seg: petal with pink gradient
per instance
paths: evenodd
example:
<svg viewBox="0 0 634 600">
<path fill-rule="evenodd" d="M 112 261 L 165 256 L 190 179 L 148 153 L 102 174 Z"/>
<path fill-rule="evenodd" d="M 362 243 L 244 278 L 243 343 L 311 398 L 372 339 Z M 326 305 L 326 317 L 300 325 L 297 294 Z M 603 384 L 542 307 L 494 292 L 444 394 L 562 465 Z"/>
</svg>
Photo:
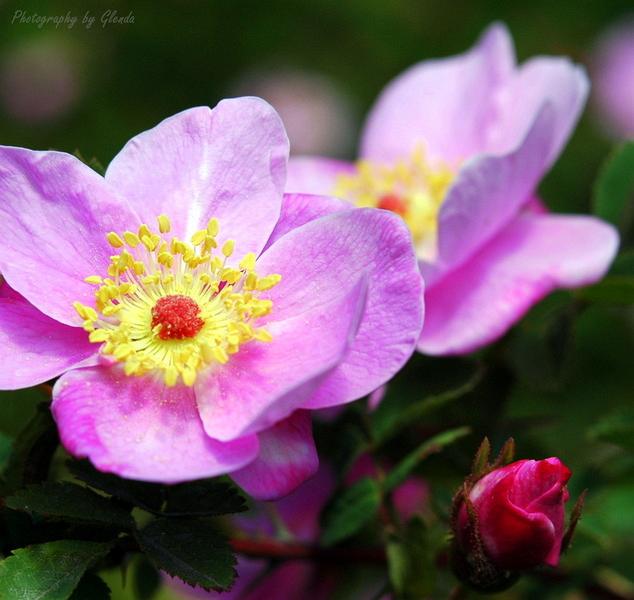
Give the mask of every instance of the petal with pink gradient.
<svg viewBox="0 0 634 600">
<path fill-rule="evenodd" d="M 380 162 L 391 162 L 406 157 L 422 144 L 432 157 L 453 163 L 485 150 L 487 129 L 496 117 L 496 92 L 512 75 L 515 63 L 512 41 L 506 27 L 500 24 L 494 24 L 486 30 L 473 48 L 465 54 L 449 58 L 425 61 L 410 68 L 389 84 L 380 95 L 367 120 L 361 144 L 361 157 Z"/>
<path fill-rule="evenodd" d="M 166 483 L 173 483 L 218 475 L 237 470 L 255 458 L 258 453 L 258 442 L 256 436 L 248 436 L 226 443 L 211 439 L 205 433 L 197 411 L 193 391 L 183 386 L 168 388 L 148 377 L 127 377 L 117 368 L 96 367 L 71 371 L 60 378 L 53 389 L 52 412 L 58 426 L 62 443 L 74 457 L 87 457 L 100 470 L 129 478 Z"/>
<path fill-rule="evenodd" d="M 288 154 L 288 140 L 280 118 L 269 104 L 258 98 L 240 98 L 221 101 L 214 109 L 199 107 L 184 111 L 165 120 L 155 127 L 131 139 L 111 163 L 105 175 L 107 181 L 127 198 L 145 222 L 152 223 L 159 214 L 166 214 L 171 218 L 174 234 L 188 239 L 195 231 L 205 227 L 210 217 L 217 217 L 220 223 L 219 243 L 232 238 L 236 243 L 236 253 L 241 256 L 248 252 L 260 253 L 278 218 L 285 179 Z"/>
<path fill-rule="evenodd" d="M 229 440 L 270 428 L 299 408 L 314 392 L 326 375 L 341 362 L 357 330 L 366 299 L 367 281 L 359 278 L 348 290 L 340 289 L 337 298 L 327 298 L 316 306 L 307 306 L 305 311 L 281 320 L 267 323 L 266 328 L 274 338 L 270 343 L 253 342 L 242 347 L 227 364 L 201 373 L 195 384 L 198 407 L 207 434 L 216 439 Z"/>
<path fill-rule="evenodd" d="M 292 230 L 314 219 L 337 212 L 354 209 L 352 205 L 342 200 L 332 197 L 307 194 L 286 193 L 283 198 L 281 215 L 263 251 L 265 251 L 278 239 Z"/>
<path fill-rule="evenodd" d="M 289 158 L 288 173 L 285 190 L 290 193 L 308 193 L 328 196 L 334 193 L 338 177 L 343 174 L 351 174 L 355 172 L 355 166 L 350 162 L 327 158 L 303 156 Z"/>
<path fill-rule="evenodd" d="M 273 244 L 258 260 L 258 269 L 265 273 L 278 271 L 282 276 L 281 282 L 268 293 L 275 306 L 268 320 L 283 319 L 327 302 L 347 288 L 360 277 L 368 277 L 367 301 L 357 334 L 345 358 L 320 386 L 303 408 L 323 408 L 355 400 L 373 391 L 396 373 L 412 354 L 422 324 L 423 312 L 423 286 L 416 262 L 409 232 L 400 218 L 390 212 L 373 209 L 356 209 L 322 217 L 293 230 Z"/>
<path fill-rule="evenodd" d="M 112 249 L 104 237 L 108 231 L 126 229 L 138 220 L 126 205 L 94 171 L 72 156 L 58 152 L 39 152 L 5 146 L 0 148 L 0 235 L 2 239 L 2 251 L 0 255 L 0 271 L 9 285 L 45 314 L 67 325 L 76 325 L 81 322 L 72 305 L 75 300 L 92 305 L 94 298 L 94 288 L 83 281 L 87 276 L 103 272 L 108 265 Z"/>
<path fill-rule="evenodd" d="M 425 326 L 418 346 L 422 352 L 434 355 L 467 353 L 500 337 L 536 302 L 556 288 L 573 288 L 596 282 L 606 272 L 617 250 L 619 236 L 610 225 L 592 217 L 553 215 L 534 215 L 526 214 L 517 218 L 495 238 L 461 267 L 446 277 L 426 293 L 427 316 Z"/>
<path fill-rule="evenodd" d="M 298 411 L 269 429 L 259 433 L 260 452 L 257 458 L 242 469 L 231 474 L 234 481 L 253 497 L 259 500 L 272 500 L 288 495 L 307 479 L 315 475 L 319 466 L 319 460 L 313 439 L 310 413 L 306 411 Z"/>
<path fill-rule="evenodd" d="M 581 114 L 588 95 L 590 84 L 584 69 L 566 58 L 556 57 L 537 57 L 526 62 L 515 74 L 498 96 L 498 117 L 488 132 L 487 152 L 503 153 L 515 148 L 531 126 L 540 110 L 546 104 L 550 105 L 555 115 L 550 147 L 545 150 L 545 169 L 549 168 L 558 156 L 569 137 Z"/>
<path fill-rule="evenodd" d="M 18 389 L 39 384 L 55 377 L 96 353 L 96 346 L 88 341 L 87 333 L 81 329 L 61 324 L 42 313 L 13 291 L 9 294 L 1 290 L 12 290 L 5 284 L 0 287 L 0 363 L 3 367 L 0 371 L 0 389 Z"/>
<path fill-rule="evenodd" d="M 460 170 L 440 210 L 438 226 L 438 257 L 433 264 L 423 263 L 421 268 L 428 290 L 446 273 L 460 265 L 499 231 L 520 211 L 521 207 L 532 199 L 532 193 L 544 171 L 544 162 L 552 141 L 552 132 L 555 125 L 555 112 L 550 106 L 545 106 L 539 114 L 525 139 L 514 152 L 503 156 L 484 155 L 471 160 Z"/>
</svg>

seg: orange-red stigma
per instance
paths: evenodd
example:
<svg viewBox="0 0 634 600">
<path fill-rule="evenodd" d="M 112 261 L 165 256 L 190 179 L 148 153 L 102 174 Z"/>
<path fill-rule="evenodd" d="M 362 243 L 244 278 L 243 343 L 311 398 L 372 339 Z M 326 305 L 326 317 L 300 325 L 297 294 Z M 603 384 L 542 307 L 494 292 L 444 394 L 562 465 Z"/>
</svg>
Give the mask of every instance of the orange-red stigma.
<svg viewBox="0 0 634 600">
<path fill-rule="evenodd" d="M 152 328 L 161 325 L 157 335 L 163 340 L 168 340 L 192 338 L 202 329 L 204 322 L 199 316 L 201 310 L 199 306 L 192 298 L 182 295 L 168 295 L 158 299 L 152 310 Z"/>
<path fill-rule="evenodd" d="M 407 204 L 405 200 L 399 196 L 395 194 L 387 194 L 379 197 L 377 204 L 377 208 L 391 211 L 401 216 L 405 216 L 407 209 Z"/>
</svg>

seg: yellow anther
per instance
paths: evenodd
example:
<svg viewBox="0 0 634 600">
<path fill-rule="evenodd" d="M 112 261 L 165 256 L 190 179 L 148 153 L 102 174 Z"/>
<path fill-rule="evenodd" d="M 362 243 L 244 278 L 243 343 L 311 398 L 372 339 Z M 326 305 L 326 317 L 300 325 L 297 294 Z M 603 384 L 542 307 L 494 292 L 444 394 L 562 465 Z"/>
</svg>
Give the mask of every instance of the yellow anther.
<svg viewBox="0 0 634 600">
<path fill-rule="evenodd" d="M 109 339 L 110 335 L 108 331 L 104 329 L 97 329 L 90 332 L 89 337 L 89 341 L 95 343 L 99 343 L 104 342 Z"/>
<path fill-rule="evenodd" d="M 142 235 L 141 237 L 141 241 L 146 248 L 151 252 L 152 251 L 156 248 L 156 245 L 151 237 L 151 236 L 146 235 Z"/>
<path fill-rule="evenodd" d="M 261 291 L 269 290 L 276 285 L 281 281 L 281 275 L 277 274 L 273 274 L 262 278 L 257 282 L 257 289 Z"/>
<path fill-rule="evenodd" d="M 245 279 L 244 288 L 246 290 L 255 290 L 257 286 L 258 280 L 258 279 L 255 273 L 251 272 L 249 273 L 248 273 Z"/>
<path fill-rule="evenodd" d="M 183 369 L 181 374 L 184 384 L 189 387 L 193 386 L 196 380 L 197 372 L 193 368 L 187 367 Z"/>
<path fill-rule="evenodd" d="M 103 282 L 102 277 L 101 277 L 97 275 L 93 275 L 85 278 L 84 281 L 92 285 L 99 285 Z"/>
<path fill-rule="evenodd" d="M 169 268 L 173 265 L 174 257 L 171 253 L 167 252 L 163 252 L 158 255 L 158 262 L 163 265 Z"/>
<path fill-rule="evenodd" d="M 229 257 L 233 254 L 235 247 L 235 241 L 233 240 L 228 240 L 223 244 L 222 248 L 222 252 L 225 257 Z"/>
<path fill-rule="evenodd" d="M 123 233 L 123 237 L 128 246 L 135 248 L 139 245 L 140 241 L 138 235 L 132 232 L 128 231 L 127 231 Z"/>
<path fill-rule="evenodd" d="M 253 337 L 258 340 L 264 342 L 271 342 L 273 339 L 272 335 L 266 330 L 264 329 L 257 329 L 253 331 Z"/>
<path fill-rule="evenodd" d="M 137 275 L 141 275 L 145 273 L 145 266 L 142 262 L 138 261 L 134 261 L 133 266 L 134 273 Z"/>
<path fill-rule="evenodd" d="M 183 253 L 185 248 L 183 242 L 177 238 L 173 238 L 171 242 L 171 250 L 173 254 L 181 254 Z"/>
<path fill-rule="evenodd" d="M 256 261 L 256 257 L 255 253 L 248 253 L 239 263 L 240 268 L 247 271 L 252 271 L 255 269 Z"/>
<path fill-rule="evenodd" d="M 164 381 L 168 387 L 173 387 L 177 384 L 179 374 L 177 368 L 170 366 L 165 369 L 164 374 Z"/>
<path fill-rule="evenodd" d="M 213 356 L 219 363 L 224 364 L 228 363 L 229 358 L 228 354 L 222 347 L 216 346 L 211 351 Z"/>
<path fill-rule="evenodd" d="M 116 314 L 121 311 L 123 307 L 122 306 L 121 304 L 113 305 L 115 304 L 109 304 L 105 306 L 104 306 L 102 310 L 101 311 L 104 316 L 111 316 Z"/>
<path fill-rule="evenodd" d="M 139 227 L 138 232 L 138 237 L 142 240 L 143 236 L 148 236 L 146 237 L 151 238 L 152 233 L 147 224 L 143 224 Z"/>
<path fill-rule="evenodd" d="M 217 242 L 215 238 L 211 236 L 207 235 L 204 242 L 203 248 L 203 252 L 208 252 L 213 249 L 218 247 L 217 246 Z"/>
<path fill-rule="evenodd" d="M 236 283 L 242 276 L 241 272 L 235 269 L 228 268 L 223 270 L 221 276 L 222 280 L 226 281 L 227 283 L 232 284 Z"/>
<path fill-rule="evenodd" d="M 219 231 L 219 223 L 217 219 L 216 218 L 212 218 L 208 221 L 207 228 L 207 232 L 208 232 L 210 236 L 214 237 L 218 235 Z"/>
<path fill-rule="evenodd" d="M 120 236 L 117 233 L 113 232 L 109 232 L 106 237 L 108 242 L 112 247 L 117 248 L 123 247 L 124 243 Z"/>
<path fill-rule="evenodd" d="M 197 246 L 203 243 L 207 237 L 207 231 L 208 230 L 205 229 L 197 231 L 191 236 L 191 241 L 194 246 Z"/>
<path fill-rule="evenodd" d="M 113 355 L 117 360 L 121 360 L 127 357 L 134 352 L 133 346 L 129 344 L 122 344 L 117 346 L 113 353 Z"/>
<path fill-rule="evenodd" d="M 166 215 L 162 214 L 157 217 L 159 228 L 160 233 L 168 233 L 171 229 L 171 223 L 169 219 Z"/>
</svg>

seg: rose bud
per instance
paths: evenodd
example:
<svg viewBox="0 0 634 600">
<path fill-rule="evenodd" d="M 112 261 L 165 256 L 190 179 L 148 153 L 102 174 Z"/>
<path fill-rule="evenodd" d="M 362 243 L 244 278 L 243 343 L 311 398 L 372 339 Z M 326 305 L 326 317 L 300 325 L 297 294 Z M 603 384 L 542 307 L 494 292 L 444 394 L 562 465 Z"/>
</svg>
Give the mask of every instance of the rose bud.
<svg viewBox="0 0 634 600">
<path fill-rule="evenodd" d="M 557 566 L 564 538 L 565 502 L 570 498 L 566 485 L 572 473 L 557 457 L 543 460 L 521 460 L 493 470 L 474 483 L 472 477 L 465 485 L 462 492 L 458 494 L 454 523 L 454 566 L 459 576 L 479 589 L 492 591 L 507 586 L 516 579 L 516 572 L 543 565 Z"/>
</svg>

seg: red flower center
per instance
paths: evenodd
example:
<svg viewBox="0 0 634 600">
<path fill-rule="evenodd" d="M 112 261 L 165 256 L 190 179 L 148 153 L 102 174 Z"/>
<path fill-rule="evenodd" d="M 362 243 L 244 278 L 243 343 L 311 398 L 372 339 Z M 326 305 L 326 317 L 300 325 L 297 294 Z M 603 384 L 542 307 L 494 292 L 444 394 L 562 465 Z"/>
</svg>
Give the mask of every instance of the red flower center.
<svg viewBox="0 0 634 600">
<path fill-rule="evenodd" d="M 377 205 L 378 208 L 391 211 L 401 216 L 405 215 L 407 211 L 407 207 L 405 202 L 402 198 L 395 194 L 386 194 L 381 197 L 378 202 Z"/>
<path fill-rule="evenodd" d="M 200 331 L 205 322 L 198 316 L 200 312 L 200 307 L 192 298 L 182 295 L 169 295 L 159 299 L 152 309 L 152 326 L 161 325 L 158 335 L 162 340 L 192 338 Z"/>
</svg>

